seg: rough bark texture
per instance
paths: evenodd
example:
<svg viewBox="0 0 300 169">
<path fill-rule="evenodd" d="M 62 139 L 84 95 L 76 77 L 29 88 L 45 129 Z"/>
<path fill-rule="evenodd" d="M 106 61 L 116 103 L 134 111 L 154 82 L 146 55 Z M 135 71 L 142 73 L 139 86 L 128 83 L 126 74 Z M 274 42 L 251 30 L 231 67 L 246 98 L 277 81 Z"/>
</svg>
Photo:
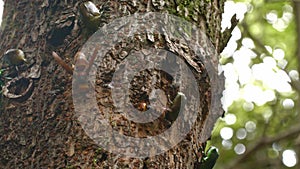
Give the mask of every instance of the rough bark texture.
<svg viewBox="0 0 300 169">
<path fill-rule="evenodd" d="M 2 104 L 0 115 L 0 168 L 196 168 L 203 154 L 205 142 L 200 142 L 199 136 L 208 112 L 210 101 L 210 89 L 209 80 L 205 72 L 205 67 L 199 63 L 199 68 L 203 69 L 203 74 L 196 74 L 203 85 L 199 87 L 200 93 L 206 96 L 201 101 L 202 108 L 194 127 L 184 141 L 166 153 L 153 157 L 144 159 L 124 158 L 104 151 L 86 135 L 74 114 L 72 95 L 72 76 L 59 66 L 52 56 L 52 51 L 56 51 L 69 64 L 74 64 L 74 55 L 82 46 L 90 33 L 86 29 L 79 16 L 78 7 L 81 2 L 77 1 L 39 0 L 27 0 L 17 1 L 5 1 L 3 19 L 0 35 L 0 56 L 9 48 L 21 48 L 25 52 L 30 64 L 22 69 L 14 76 L 27 77 L 28 81 L 17 81 L 14 93 L 21 93 L 31 82 L 33 86 L 30 90 L 28 95 L 19 99 L 10 99 L 2 96 L 1 100 Z M 103 23 L 108 23 L 116 18 L 139 12 L 146 12 L 153 11 L 160 12 L 165 11 L 180 16 L 197 25 L 209 36 L 219 53 L 223 48 L 229 37 L 222 37 L 220 30 L 221 17 L 224 2 L 216 0 L 210 1 L 204 0 L 192 2 L 187 1 L 157 0 L 126 0 L 122 1 L 116 0 L 106 1 L 94 0 L 95 4 L 105 13 Z M 129 51 L 137 46 L 141 47 L 148 46 L 171 50 L 164 36 L 155 39 L 160 45 L 154 42 L 142 43 L 135 41 L 123 42 L 122 47 Z M 147 89 L 143 92 L 132 93 L 132 103 L 138 105 L 143 95 L 149 94 Z M 99 87 L 96 95 L 100 103 L 110 93 Z M 109 55 L 113 59 L 118 59 L 122 50 L 116 47 Z M 136 80 L 142 79 L 146 86 L 149 79 L 149 73 L 143 72 Z M 160 86 L 170 93 L 171 98 L 175 97 L 176 89 L 169 89 L 164 86 Z M 180 46 L 172 48 L 174 54 L 180 54 Z M 106 80 L 99 80 L 95 83 L 102 87 Z M 148 128 L 134 124 L 132 128 Z M 18 86 L 19 82 L 25 83 L 25 87 Z M 108 73 L 103 79 L 112 77 Z M 159 123 L 161 129 L 167 126 Z M 138 90 L 141 86 L 132 86 Z M 116 113 L 117 118 L 122 119 L 122 117 Z M 123 125 L 128 125 L 125 119 Z M 110 69 L 105 67 L 103 71 Z M 114 129 L 120 130 L 120 126 Z M 128 130 L 122 129 L 123 133 Z M 147 39 L 146 34 L 143 38 Z"/>
</svg>

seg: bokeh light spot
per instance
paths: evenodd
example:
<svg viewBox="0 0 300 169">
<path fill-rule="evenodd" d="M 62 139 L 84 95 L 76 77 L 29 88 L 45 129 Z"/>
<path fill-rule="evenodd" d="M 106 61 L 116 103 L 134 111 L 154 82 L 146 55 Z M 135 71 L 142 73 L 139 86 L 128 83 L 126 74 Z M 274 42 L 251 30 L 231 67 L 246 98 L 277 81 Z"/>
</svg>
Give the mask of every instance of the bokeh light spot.
<svg viewBox="0 0 300 169">
<path fill-rule="evenodd" d="M 286 109 L 292 109 L 294 106 L 294 101 L 291 99 L 285 99 L 282 104 L 285 110 Z"/>
<path fill-rule="evenodd" d="M 228 140 L 232 138 L 233 134 L 233 129 L 229 127 L 223 127 L 220 131 L 220 135 L 224 140 Z"/>
<path fill-rule="evenodd" d="M 248 121 L 247 123 L 246 121 L 245 127 L 248 133 L 249 132 L 254 132 L 256 128 L 256 123 L 252 121 Z"/>
<path fill-rule="evenodd" d="M 282 161 L 285 166 L 290 167 L 294 167 L 297 163 L 297 159 L 296 154 L 294 150 L 285 150 L 282 154 Z"/>
<path fill-rule="evenodd" d="M 238 129 L 236 133 L 236 137 L 240 140 L 245 139 L 247 135 L 247 132 L 245 128 L 241 128 L 239 129 Z"/>
<path fill-rule="evenodd" d="M 254 104 L 251 102 L 245 102 L 243 105 L 243 109 L 248 112 L 252 111 L 254 108 Z"/>
<path fill-rule="evenodd" d="M 229 150 L 227 149 L 231 149 L 232 145 L 233 144 L 231 140 L 223 140 L 222 142 L 222 146 L 226 149 Z"/>
<path fill-rule="evenodd" d="M 235 123 L 237 119 L 235 115 L 230 113 L 226 114 L 226 115 L 224 119 L 227 125 L 230 125 L 235 124 Z"/>
<path fill-rule="evenodd" d="M 246 150 L 246 148 L 244 144 L 238 143 L 240 144 L 237 144 L 234 148 L 235 153 L 239 155 L 243 154 Z"/>
</svg>

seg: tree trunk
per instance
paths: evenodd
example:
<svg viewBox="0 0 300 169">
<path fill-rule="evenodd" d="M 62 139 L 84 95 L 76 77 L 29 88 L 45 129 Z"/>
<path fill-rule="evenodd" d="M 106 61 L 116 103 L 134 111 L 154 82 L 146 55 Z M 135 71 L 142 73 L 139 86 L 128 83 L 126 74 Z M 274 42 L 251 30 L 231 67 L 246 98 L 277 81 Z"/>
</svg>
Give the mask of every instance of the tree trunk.
<svg viewBox="0 0 300 169">
<path fill-rule="evenodd" d="M 155 156 L 139 158 L 122 156 L 122 154 L 115 154 L 104 148 L 85 130 L 86 124 L 79 119 L 82 115 L 78 115 L 74 109 L 77 101 L 72 94 L 72 79 L 73 81 L 73 95 L 82 91 L 74 91 L 74 80 L 71 75 L 56 62 L 52 55 L 53 50 L 69 65 L 75 64 L 74 56 L 83 46 L 93 32 L 80 17 L 79 6 L 82 2 L 53 0 L 17 1 L 5 1 L 3 20 L 1 27 L 0 55 L 10 48 L 20 48 L 25 52 L 28 64 L 19 66 L 17 71 L 11 67 L 4 72 L 4 76 L 9 76 L 13 79 L 5 79 L 4 89 L 1 97 L 0 120 L 0 146 L 1 150 L 0 163 L 1 168 L 197 168 L 203 155 L 207 139 L 217 118 L 222 115 L 220 99 L 223 88 L 223 78 L 211 77 L 206 64 L 197 57 L 195 53 L 188 50 L 183 50 L 185 46 L 166 36 L 144 34 L 139 37 L 123 41 L 110 50 L 106 56 L 111 59 L 105 66 L 101 65 L 95 82 L 96 97 L 100 109 L 110 109 L 109 119 L 118 119 L 111 123 L 114 130 L 132 137 L 144 138 L 148 135 L 155 135 L 165 130 L 173 124 L 162 116 L 152 123 L 140 124 L 129 121 L 112 106 L 111 93 L 113 89 L 107 87 L 112 78 L 111 72 L 133 51 L 141 51 L 149 53 L 143 49 L 147 48 L 163 49 L 181 57 L 191 69 L 197 81 L 200 97 L 197 109 L 197 118 L 190 131 L 179 144 L 167 151 Z M 142 1 L 129 0 L 125 1 L 103 1 L 99 0 L 94 2 L 101 11 L 101 27 L 117 18 L 140 12 L 164 12 L 184 18 L 189 22 L 199 27 L 211 40 L 217 52 L 211 51 L 206 53 L 214 55 L 220 53 L 229 38 L 221 35 L 221 18 L 224 2 L 216 0 L 211 1 L 203 0 L 193 2 L 185 1 L 160 1 L 156 0 Z M 146 110 L 149 103 L 149 94 L 155 85 L 166 93 L 166 104 L 169 108 L 179 89 L 171 83 L 166 74 L 158 70 L 151 70 L 140 73 L 131 82 L 132 87 L 129 96 L 131 103 L 137 108 Z M 151 79 L 154 73 L 158 74 L 160 82 L 166 80 L 166 83 L 151 84 Z M 217 56 L 208 56 L 213 69 L 216 72 Z M 86 102 L 87 113 L 93 108 Z M 211 105 L 218 105 L 216 109 L 211 110 Z M 83 94 L 82 102 L 89 97 Z M 215 83 L 215 92 L 210 81 Z M 170 109 L 163 112 L 170 113 Z M 125 57 L 121 54 L 125 51 Z M 217 97 L 216 101 L 211 97 Z M 168 59 L 165 64 L 169 64 Z"/>
</svg>

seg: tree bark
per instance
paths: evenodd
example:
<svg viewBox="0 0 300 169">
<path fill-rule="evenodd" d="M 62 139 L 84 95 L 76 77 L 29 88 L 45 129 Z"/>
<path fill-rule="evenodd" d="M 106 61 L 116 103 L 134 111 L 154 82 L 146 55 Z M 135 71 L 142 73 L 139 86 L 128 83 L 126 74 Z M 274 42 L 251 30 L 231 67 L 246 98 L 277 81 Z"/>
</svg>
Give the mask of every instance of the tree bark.
<svg viewBox="0 0 300 169">
<path fill-rule="evenodd" d="M 24 51 L 29 62 L 27 66 L 21 66 L 19 72 L 11 74 L 12 68 L 4 73 L 11 75 L 16 82 L 10 82 L 10 79 L 5 79 L 5 85 L 14 85 L 9 92 L 14 94 L 27 93 L 16 98 L 1 96 L 0 121 L 0 147 L 1 151 L 0 162 L 1 168 L 197 168 L 203 155 L 206 142 L 200 139 L 200 135 L 209 136 L 217 117 L 209 118 L 209 110 L 211 102 L 211 85 L 207 76 L 206 67 L 197 62 L 197 66 L 204 72 L 196 74 L 200 83 L 199 88 L 200 94 L 204 96 L 200 101 L 201 108 L 194 126 L 184 140 L 167 152 L 153 157 L 145 158 L 129 158 L 110 153 L 97 145 L 83 130 L 77 116 L 75 114 L 72 96 L 72 75 L 68 74 L 52 57 L 52 51 L 58 53 L 67 64 L 75 64 L 74 56 L 81 48 L 91 34 L 81 20 L 78 10 L 81 2 L 77 1 L 39 0 L 8 1 L 6 0 L 0 34 L 0 54 L 11 48 L 19 48 Z M 196 25 L 210 38 L 218 54 L 224 48 L 230 36 L 221 36 L 221 19 L 224 2 L 216 0 L 209 1 L 203 0 L 194 2 L 186 1 L 175 1 L 167 0 L 163 1 L 153 0 L 138 1 L 132 0 L 120 1 L 116 0 L 108 1 L 93 1 L 104 14 L 101 27 L 117 18 L 140 12 L 168 12 L 183 18 Z M 133 49 L 129 46 L 140 45 L 140 49 L 146 46 L 170 50 L 165 36 L 154 41 L 162 42 L 161 46 L 157 47 L 154 42 L 142 43 L 135 41 L 127 41 L 122 48 Z M 132 102 L 137 106 L 143 93 L 136 92 L 132 96 Z M 97 98 L 100 103 L 106 92 L 99 89 L 97 93 Z M 146 126 L 133 124 L 133 130 L 142 128 L 148 131 Z M 166 89 L 170 94 L 170 98 L 174 98 L 177 90 Z M 175 47 L 172 52 L 180 55 L 179 47 Z M 96 81 L 96 85 L 103 85 L 102 81 Z M 204 124 L 209 125 L 204 133 Z M 137 77 L 136 81 L 148 75 Z M 219 117 L 223 112 L 215 112 Z M 115 112 L 118 118 L 123 118 Z M 112 52 L 111 56 L 118 56 Z M 162 126 L 167 127 L 163 121 Z M 136 86 L 138 90 L 142 86 Z M 150 79 L 146 78 L 145 83 Z M 213 63 L 218 62 L 213 59 Z M 124 123 L 128 126 L 132 124 Z"/>
</svg>

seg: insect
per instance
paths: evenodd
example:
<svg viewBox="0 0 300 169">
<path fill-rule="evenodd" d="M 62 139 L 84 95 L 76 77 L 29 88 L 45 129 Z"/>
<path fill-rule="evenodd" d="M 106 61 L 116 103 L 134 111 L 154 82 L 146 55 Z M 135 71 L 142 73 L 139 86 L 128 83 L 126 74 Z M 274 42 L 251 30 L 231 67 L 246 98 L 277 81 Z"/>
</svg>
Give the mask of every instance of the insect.
<svg viewBox="0 0 300 169">
<path fill-rule="evenodd" d="M 83 22 L 85 23 L 88 28 L 93 29 L 98 29 L 100 22 L 101 14 L 99 10 L 94 3 L 90 1 L 87 1 L 80 4 L 79 9 L 80 13 L 82 17 Z"/>
<path fill-rule="evenodd" d="M 23 51 L 19 49 L 10 49 L 6 51 L 3 57 L 4 61 L 10 65 L 17 66 L 23 64 L 23 63 L 27 63 L 27 60 L 25 59 L 25 55 Z"/>
<path fill-rule="evenodd" d="M 79 72 L 77 68 L 76 71 L 78 76 L 79 75 L 76 81 L 77 81 L 77 88 L 81 89 L 77 92 L 84 92 L 88 90 L 89 90 L 90 87 L 89 84 L 85 83 L 81 83 L 82 79 L 86 78 L 88 76 L 83 76 L 87 74 L 86 67 L 88 67 L 89 62 L 87 60 L 85 56 L 82 52 L 77 52 L 75 56 L 76 61 L 82 63 L 80 64 L 79 65 L 80 70 Z M 64 61 L 62 59 L 57 53 L 53 51 L 52 54 L 53 57 L 57 62 L 60 65 L 68 72 L 66 73 L 73 74 L 74 70 L 74 66 L 70 66 Z M 76 65 L 77 67 L 77 64 Z"/>
<path fill-rule="evenodd" d="M 143 101 L 139 103 L 138 106 L 138 110 L 143 112 L 147 110 L 149 106 L 148 106 L 146 102 Z"/>
<path fill-rule="evenodd" d="M 19 71 L 18 66 L 19 66 L 25 63 L 28 63 L 25 57 L 25 55 L 23 51 L 19 49 L 10 49 L 6 51 L 1 59 L 3 59 L 4 63 L 5 63 L 9 66 L 8 67 L 12 66 L 16 69 L 17 73 Z M 6 70 L 7 66 L 6 68 L 2 68 L 5 70 Z"/>
<path fill-rule="evenodd" d="M 87 59 L 87 58 L 84 53 L 80 52 L 77 52 L 75 56 L 76 66 L 76 72 L 78 76 L 83 76 L 87 75 L 87 73 L 89 68 L 92 64 L 92 62 L 89 62 Z"/>
<path fill-rule="evenodd" d="M 169 109 L 167 109 L 165 116 L 166 119 L 171 122 L 175 121 L 182 107 L 184 107 L 184 106 L 186 102 L 186 97 L 183 92 L 178 92 L 171 105 Z"/>
<path fill-rule="evenodd" d="M 93 54 L 89 60 L 88 62 L 88 59 L 85 54 L 81 52 L 77 52 L 74 57 L 75 58 L 76 66 L 76 71 L 77 75 L 82 76 L 83 76 L 87 75 L 90 70 L 97 55 L 98 47 L 96 47 Z M 74 70 L 74 65 L 70 66 L 55 52 L 53 50 L 52 55 L 55 61 L 65 69 L 69 74 L 73 74 Z"/>
</svg>

